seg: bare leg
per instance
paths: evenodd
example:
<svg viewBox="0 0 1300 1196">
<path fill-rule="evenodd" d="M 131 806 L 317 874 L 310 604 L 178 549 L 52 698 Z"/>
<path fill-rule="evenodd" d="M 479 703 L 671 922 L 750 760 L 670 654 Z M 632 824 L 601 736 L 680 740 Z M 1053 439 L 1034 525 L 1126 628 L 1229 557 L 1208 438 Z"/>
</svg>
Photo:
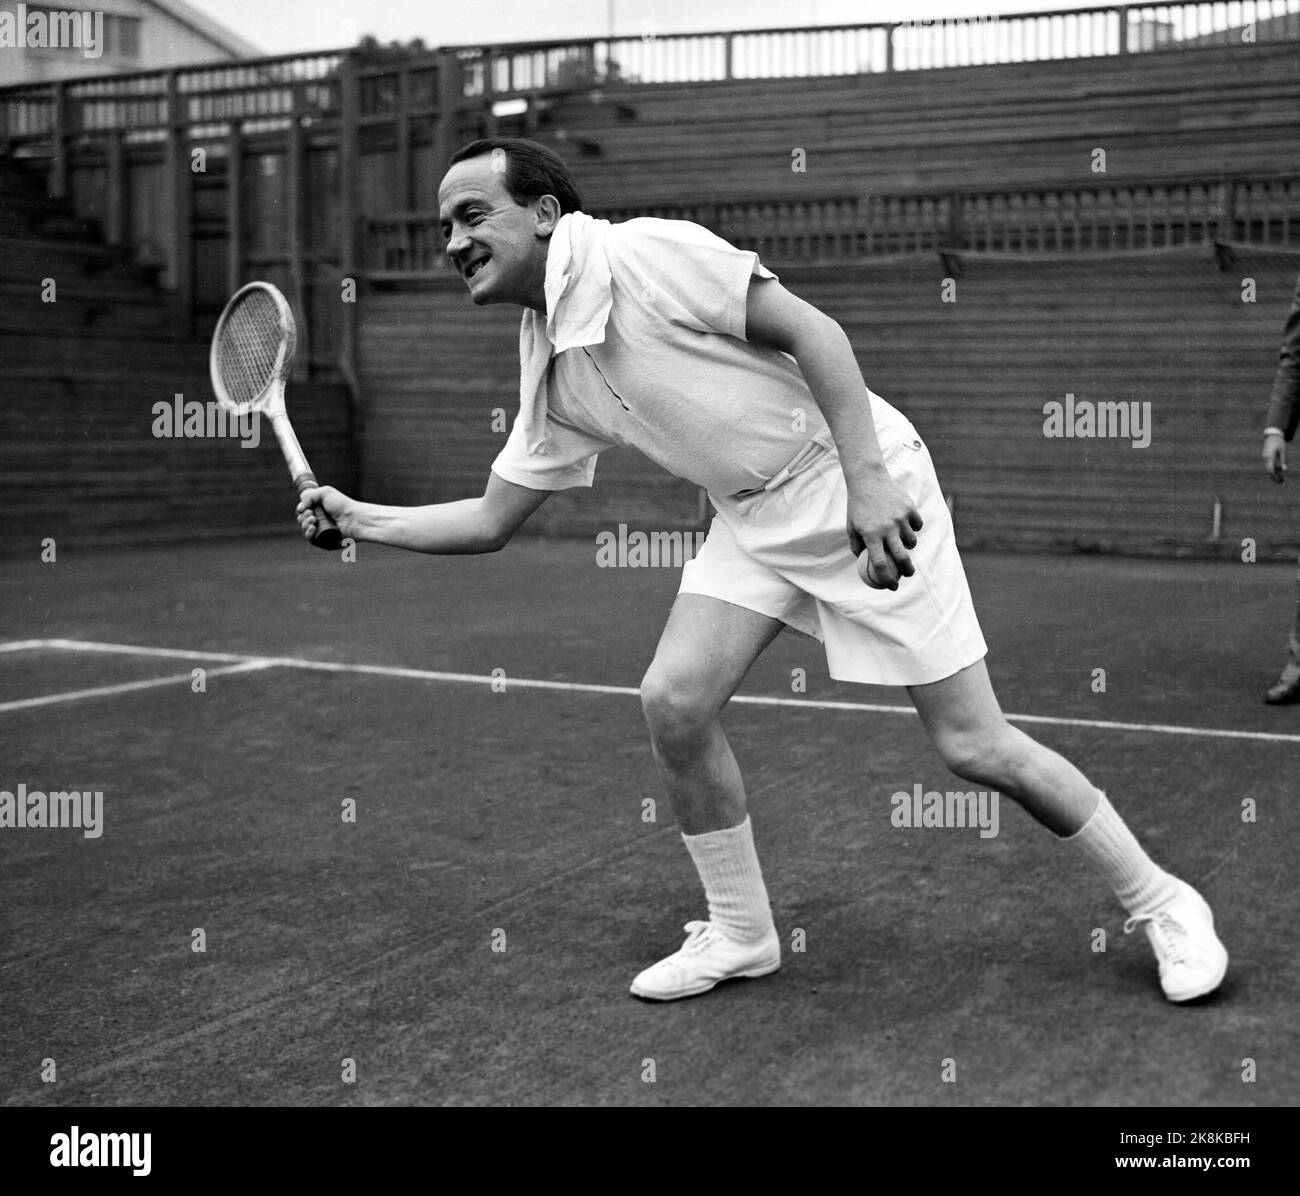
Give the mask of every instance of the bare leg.
<svg viewBox="0 0 1300 1196">
<path fill-rule="evenodd" d="M 719 714 L 755 660 L 782 629 L 782 622 L 726 602 L 694 594 L 679 594 L 640 690 L 656 763 L 682 832 L 692 836 L 738 826 L 746 817 L 746 798 L 739 768 L 719 721 Z"/>
<path fill-rule="evenodd" d="M 1107 800 L 1071 763 L 1007 723 L 999 708 L 982 661 L 941 682 L 912 689 L 912 697 L 947 766 L 958 775 L 1011 797 L 1058 836 L 1070 839 L 1102 873 L 1125 908 L 1134 913 L 1171 898 L 1177 891 L 1177 880 L 1153 862 Z"/>
<path fill-rule="evenodd" d="M 709 920 L 688 922 L 684 947 L 640 973 L 632 982 L 632 994 L 651 1000 L 674 1000 L 708 991 L 722 980 L 767 975 L 780 967 L 780 947 L 746 809 L 746 799 L 739 768 L 719 722 L 719 714 L 753 662 L 781 629 L 781 622 L 717 599 L 683 593 L 678 597 L 642 686 L 642 699 L 656 762 L 708 902 Z"/>
<path fill-rule="evenodd" d="M 964 778 L 1009 795 L 1058 836 L 1067 837 L 1100 872 L 1130 915 L 1125 931 L 1144 925 L 1157 957 L 1162 987 L 1168 999 L 1180 1002 L 1204 995 L 1220 985 L 1227 968 L 1227 952 L 1214 933 L 1211 909 L 1194 889 L 1154 864 L 1106 798 L 1072 764 L 1005 722 L 982 661 L 943 681 L 910 689 L 914 703 L 948 767 Z"/>
<path fill-rule="evenodd" d="M 1099 805 L 1100 793 L 1074 765 L 1005 721 L 982 660 L 950 677 L 936 683 L 908 688 L 912 699 L 946 766 L 964 779 L 993 788 L 1018 802 L 1032 816 L 1059 836 L 1070 836 L 1083 827 Z"/>
</svg>

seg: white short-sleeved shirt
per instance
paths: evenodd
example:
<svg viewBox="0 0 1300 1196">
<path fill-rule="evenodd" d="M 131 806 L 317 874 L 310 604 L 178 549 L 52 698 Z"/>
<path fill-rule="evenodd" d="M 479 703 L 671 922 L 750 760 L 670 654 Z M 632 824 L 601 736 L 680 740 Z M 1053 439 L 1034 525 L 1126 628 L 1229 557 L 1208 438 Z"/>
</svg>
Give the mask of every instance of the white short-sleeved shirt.
<svg viewBox="0 0 1300 1196">
<path fill-rule="evenodd" d="M 613 445 L 633 446 L 668 471 L 722 497 L 761 488 L 813 438 L 830 443 L 826 423 L 793 357 L 745 340 L 747 294 L 752 276 L 775 278 L 752 252 L 742 251 L 691 222 L 641 218 L 610 226 L 606 242 L 613 298 L 603 343 L 569 349 L 551 358 L 548 385 L 547 444 L 529 456 L 519 419 L 491 469 L 505 480 L 534 489 L 553 490 L 592 485 L 597 454 Z M 901 413 L 872 393 L 873 414 L 878 430 L 907 424 Z"/>
</svg>

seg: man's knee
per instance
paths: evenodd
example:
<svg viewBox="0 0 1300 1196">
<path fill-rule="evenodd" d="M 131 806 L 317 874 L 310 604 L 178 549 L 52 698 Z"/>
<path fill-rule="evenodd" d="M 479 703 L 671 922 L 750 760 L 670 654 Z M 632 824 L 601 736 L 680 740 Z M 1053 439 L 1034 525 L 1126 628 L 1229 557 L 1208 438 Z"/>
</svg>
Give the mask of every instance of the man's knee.
<svg viewBox="0 0 1300 1196">
<path fill-rule="evenodd" d="M 697 674 L 677 672 L 652 665 L 642 682 L 640 690 L 644 714 L 653 739 L 664 746 L 686 745 L 698 740 L 710 727 L 719 712 L 719 704 L 702 677 Z"/>
<path fill-rule="evenodd" d="M 992 727 L 965 727 L 939 728 L 934 735 L 935 745 L 946 766 L 959 777 L 977 782 L 1001 778 L 1013 759 L 1011 728 L 1004 722 Z"/>
</svg>

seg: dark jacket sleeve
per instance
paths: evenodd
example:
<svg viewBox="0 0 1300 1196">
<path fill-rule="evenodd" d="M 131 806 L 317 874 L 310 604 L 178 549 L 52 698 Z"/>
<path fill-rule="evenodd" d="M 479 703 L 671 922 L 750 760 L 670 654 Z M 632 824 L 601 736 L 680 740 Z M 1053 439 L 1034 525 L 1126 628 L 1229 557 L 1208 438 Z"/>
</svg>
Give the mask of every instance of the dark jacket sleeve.
<svg viewBox="0 0 1300 1196">
<path fill-rule="evenodd" d="M 1300 418 L 1300 278 L 1298 276 L 1296 290 L 1285 326 L 1279 357 L 1279 363 L 1274 382 L 1265 426 L 1281 428 L 1287 441 L 1293 440 Z"/>
</svg>

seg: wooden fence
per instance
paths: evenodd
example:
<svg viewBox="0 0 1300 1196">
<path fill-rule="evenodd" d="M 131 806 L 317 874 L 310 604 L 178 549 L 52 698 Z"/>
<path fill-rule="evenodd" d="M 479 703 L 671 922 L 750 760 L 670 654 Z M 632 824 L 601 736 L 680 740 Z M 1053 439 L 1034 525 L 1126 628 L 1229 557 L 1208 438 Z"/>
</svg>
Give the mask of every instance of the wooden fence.
<svg viewBox="0 0 1300 1196">
<path fill-rule="evenodd" d="M 1259 466 L 1260 434 L 1300 255 L 1234 250 L 1233 269 L 1219 270 L 1203 248 L 1187 246 L 1107 261 L 1082 253 L 1049 266 L 1014 255 L 970 259 L 954 284 L 946 284 L 937 261 L 920 258 L 782 267 L 784 285 L 838 320 L 849 336 L 868 384 L 912 419 L 932 450 L 963 546 L 1239 558 L 1246 538 L 1253 539 L 1263 560 L 1294 552 L 1300 540 L 1293 507 Z M 367 398 L 360 470 L 371 500 L 411 505 L 479 495 L 518 405 L 517 314 L 512 308 L 471 306 L 458 279 L 445 275 L 375 287 L 363 308 L 360 369 Z M 546 504 L 528 530 L 589 536 L 619 526 L 695 529 L 706 526 L 697 491 L 631 450 L 617 447 L 600 455 L 594 489 L 566 491 Z M 1072 402 L 1142 416 L 1149 438 L 1133 436 L 1060 437 L 1046 431 L 1047 404 Z"/>
<path fill-rule="evenodd" d="M 969 194 L 844 196 L 786 202 L 748 201 L 608 206 L 594 213 L 618 221 L 644 215 L 693 221 L 772 261 L 816 264 L 928 254 L 1045 256 L 1129 252 L 1193 245 L 1248 246 L 1300 250 L 1300 177 L 1107 185 L 1086 188 L 974 192 Z M 370 278 L 380 280 L 448 274 L 437 212 L 421 211 L 371 218 L 366 223 L 365 257 Z"/>
<path fill-rule="evenodd" d="M 1212 45 L 1256 44 L 1300 37 L 1300 7 L 1292 0 L 1242 0 L 1234 2 L 1195 0 L 1185 3 L 1116 6 L 941 19 L 910 19 L 866 24 L 661 35 L 649 17 L 635 36 L 458 49 L 458 59 L 465 73 L 468 95 L 513 96 L 596 82 L 673 83 L 866 74 L 1119 55 Z"/>
</svg>

